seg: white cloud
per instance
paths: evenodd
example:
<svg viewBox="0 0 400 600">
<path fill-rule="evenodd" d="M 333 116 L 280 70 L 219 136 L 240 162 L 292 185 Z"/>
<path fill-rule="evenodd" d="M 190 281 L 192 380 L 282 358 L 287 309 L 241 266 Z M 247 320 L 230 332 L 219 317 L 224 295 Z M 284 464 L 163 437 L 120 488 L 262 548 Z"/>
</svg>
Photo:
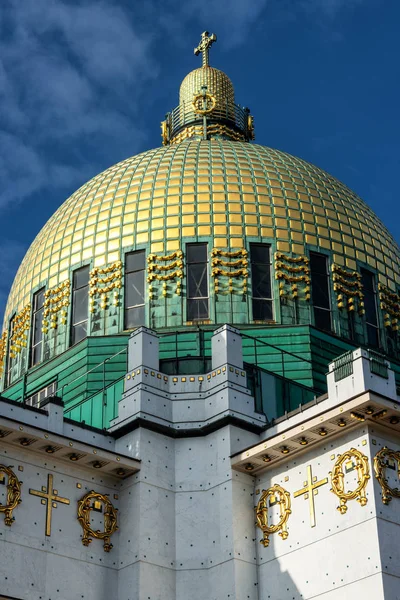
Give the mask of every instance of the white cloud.
<svg viewBox="0 0 400 600">
<path fill-rule="evenodd" d="M 133 152 L 145 136 L 142 124 L 136 120 L 136 103 L 140 101 L 141 84 L 158 73 L 150 55 L 151 39 L 137 32 L 125 11 L 110 1 L 95 3 L 90 1 L 73 4 L 57 0 L 28 0 L 22 4 L 19 0 L 8 0 L 2 7 L 0 53 L 0 97 L 2 104 L 0 123 L 2 189 L 0 193 L 0 208 L 10 202 L 21 201 L 39 189 L 53 185 L 67 185 L 71 189 L 85 171 L 90 175 L 94 173 L 90 165 L 74 166 L 75 157 L 71 156 L 71 164 L 64 165 L 67 145 L 94 146 L 94 163 L 102 149 L 131 129 Z M 133 98 L 131 92 L 133 85 L 140 91 Z M 64 177 L 53 179 L 52 173 L 62 173 Z M 67 182 L 67 171 L 72 178 Z"/>
</svg>

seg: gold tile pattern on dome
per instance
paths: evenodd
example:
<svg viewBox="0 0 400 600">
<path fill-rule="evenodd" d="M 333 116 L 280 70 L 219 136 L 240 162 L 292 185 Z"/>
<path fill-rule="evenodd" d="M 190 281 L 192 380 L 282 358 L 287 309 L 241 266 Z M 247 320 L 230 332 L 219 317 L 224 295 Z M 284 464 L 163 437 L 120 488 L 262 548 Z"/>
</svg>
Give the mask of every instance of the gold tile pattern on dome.
<svg viewBox="0 0 400 600">
<path fill-rule="evenodd" d="M 207 92 L 214 96 L 216 101 L 216 109 L 227 111 L 230 117 L 234 119 L 234 90 L 233 85 L 229 77 L 223 72 L 213 67 L 208 66 L 196 69 L 189 73 L 184 79 L 180 87 L 179 99 L 179 103 L 184 109 L 184 114 L 192 114 L 193 110 L 192 103 L 194 96 L 200 92 L 203 86 L 207 86 Z"/>
<path fill-rule="evenodd" d="M 187 241 L 205 240 L 211 248 L 237 248 L 245 246 L 249 241 L 276 242 L 276 249 L 286 253 L 307 254 L 306 245 L 331 251 L 336 264 L 355 270 L 357 259 L 377 268 L 380 282 L 394 292 L 400 283 L 399 268 L 400 250 L 389 232 L 368 206 L 342 183 L 311 164 L 280 151 L 254 144 L 213 139 L 204 141 L 192 140 L 148 151 L 114 165 L 88 182 L 67 199 L 45 225 L 30 247 L 16 275 L 9 297 L 5 315 L 5 324 L 14 312 L 18 312 L 31 301 L 31 294 L 41 286 L 52 288 L 69 278 L 71 270 L 85 264 L 100 268 L 123 258 L 124 251 L 147 247 L 147 252 L 168 253 L 184 246 Z"/>
</svg>

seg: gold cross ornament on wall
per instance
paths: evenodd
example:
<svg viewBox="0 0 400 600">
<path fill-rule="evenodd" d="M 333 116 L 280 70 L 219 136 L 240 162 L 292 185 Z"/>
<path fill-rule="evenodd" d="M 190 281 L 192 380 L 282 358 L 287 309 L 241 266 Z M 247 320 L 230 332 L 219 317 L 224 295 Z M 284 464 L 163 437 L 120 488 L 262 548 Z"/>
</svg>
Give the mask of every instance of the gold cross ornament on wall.
<svg viewBox="0 0 400 600">
<path fill-rule="evenodd" d="M 293 494 L 295 498 L 305 494 L 305 500 L 309 500 L 310 517 L 311 527 L 316 527 L 315 507 L 314 496 L 318 494 L 318 489 L 319 487 L 328 483 L 328 478 L 325 478 L 317 482 L 317 477 L 312 477 L 312 466 L 308 464 L 307 469 L 307 481 L 303 482 L 304 487 Z"/>
<path fill-rule="evenodd" d="M 46 520 L 45 535 L 50 537 L 51 533 L 52 509 L 57 507 L 57 503 L 61 503 L 69 505 L 71 500 L 58 496 L 58 491 L 53 488 L 53 474 L 48 474 L 47 488 L 43 485 L 41 491 L 29 489 L 29 494 L 40 497 L 42 504 L 46 504 Z"/>
</svg>

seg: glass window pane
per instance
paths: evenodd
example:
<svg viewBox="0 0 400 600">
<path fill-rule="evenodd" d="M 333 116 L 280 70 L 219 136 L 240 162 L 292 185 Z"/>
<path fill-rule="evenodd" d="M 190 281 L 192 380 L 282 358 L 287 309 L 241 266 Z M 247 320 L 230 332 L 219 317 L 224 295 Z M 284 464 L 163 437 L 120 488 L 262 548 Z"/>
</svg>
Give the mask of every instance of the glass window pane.
<svg viewBox="0 0 400 600">
<path fill-rule="evenodd" d="M 372 325 L 367 324 L 367 333 L 368 345 L 374 347 L 379 347 L 379 333 L 377 328 L 372 326 Z"/>
<path fill-rule="evenodd" d="M 271 289 L 271 270 L 269 264 L 252 264 L 251 275 L 252 273 L 252 292 L 254 298 L 272 298 Z"/>
<path fill-rule="evenodd" d="M 265 321 L 273 319 L 272 302 L 271 300 L 258 299 L 254 299 L 252 304 L 253 308 L 253 320 Z"/>
<path fill-rule="evenodd" d="M 310 253 L 310 268 L 313 273 L 318 274 L 327 275 L 327 258 L 324 254 Z"/>
<path fill-rule="evenodd" d="M 86 337 L 87 335 L 87 321 L 86 321 L 74 326 L 72 329 L 72 344 L 74 344 L 80 341 Z"/>
<path fill-rule="evenodd" d="M 42 340 L 42 329 L 43 313 L 43 309 L 41 309 L 34 315 L 33 336 L 33 344 L 35 345 Z"/>
<path fill-rule="evenodd" d="M 187 304 L 187 320 L 192 321 L 192 320 L 207 319 L 209 314 L 208 298 L 203 299 L 188 299 Z"/>
<path fill-rule="evenodd" d="M 88 266 L 80 269 L 75 270 L 73 274 L 73 289 L 75 289 L 83 287 L 89 284 L 89 268 Z"/>
<path fill-rule="evenodd" d="M 79 323 L 88 319 L 88 290 L 86 286 L 73 292 L 73 325 Z"/>
<path fill-rule="evenodd" d="M 145 251 L 138 251 L 136 252 L 129 253 L 125 255 L 125 271 L 126 273 L 145 269 Z"/>
<path fill-rule="evenodd" d="M 328 282 L 328 278 L 326 274 L 323 275 L 312 272 L 312 299 L 313 305 L 319 307 L 323 308 L 330 309 L 330 300 Z"/>
<path fill-rule="evenodd" d="M 125 312 L 125 329 L 131 329 L 145 324 L 145 306 L 138 306 L 138 307 L 127 309 Z"/>
<path fill-rule="evenodd" d="M 43 289 L 37 292 L 34 296 L 34 311 L 35 311 L 43 307 L 44 303 L 44 291 L 45 293 L 44 287 Z"/>
<path fill-rule="evenodd" d="M 187 263 L 207 262 L 207 244 L 203 243 L 197 244 L 187 244 L 186 249 L 186 255 Z"/>
<path fill-rule="evenodd" d="M 188 298 L 200 298 L 208 296 L 207 265 L 206 263 L 202 263 L 198 264 L 191 264 L 188 270 Z"/>
<path fill-rule="evenodd" d="M 127 274 L 125 278 L 125 308 L 133 307 L 139 305 L 144 304 L 144 270 L 139 271 Z"/>
<path fill-rule="evenodd" d="M 251 244 L 250 247 L 251 262 L 253 263 L 270 264 L 270 246 L 266 244 Z"/>
<path fill-rule="evenodd" d="M 364 293 L 366 291 L 374 292 L 375 291 L 374 280 L 374 275 L 369 271 L 365 269 L 361 269 L 362 281 L 363 289 Z"/>
<path fill-rule="evenodd" d="M 331 313 L 329 310 L 325 310 L 320 308 L 314 307 L 314 317 L 315 325 L 317 328 L 329 331 L 331 330 Z"/>
<path fill-rule="evenodd" d="M 33 348 L 32 355 L 32 366 L 38 364 L 41 360 L 41 356 L 42 344 L 41 342 Z"/>
</svg>

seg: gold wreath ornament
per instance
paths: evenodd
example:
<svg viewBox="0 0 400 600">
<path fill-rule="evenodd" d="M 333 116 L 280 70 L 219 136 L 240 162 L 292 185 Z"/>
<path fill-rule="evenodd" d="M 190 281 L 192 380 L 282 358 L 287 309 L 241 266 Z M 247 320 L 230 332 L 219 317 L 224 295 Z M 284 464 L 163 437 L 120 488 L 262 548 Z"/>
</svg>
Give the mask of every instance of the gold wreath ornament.
<svg viewBox="0 0 400 600">
<path fill-rule="evenodd" d="M 8 479 L 7 486 L 7 503 L 4 505 L 0 503 L 0 512 L 5 512 L 4 521 L 6 526 L 11 526 L 15 519 L 12 515 L 13 511 L 21 501 L 21 483 L 18 479 L 17 475 L 12 471 L 12 469 L 4 465 L 0 465 L 0 481 L 3 480 L 6 475 Z M 2 477 L 2 473 L 5 475 Z"/>
<path fill-rule="evenodd" d="M 382 489 L 382 500 L 383 504 L 388 505 L 393 497 L 400 498 L 400 490 L 397 488 L 391 488 L 386 477 L 386 469 L 388 465 L 388 461 L 391 460 L 395 461 L 397 465 L 397 474 L 399 477 L 400 452 L 389 449 L 385 446 L 378 452 L 374 458 L 374 469 L 375 475 Z"/>
<path fill-rule="evenodd" d="M 288 538 L 287 523 L 289 516 L 291 513 L 291 502 L 289 492 L 276 483 L 275 485 L 265 490 L 264 490 L 256 507 L 256 524 L 263 532 L 263 539 L 259 541 L 266 548 L 269 544 L 269 535 L 279 532 L 279 536 L 284 540 Z M 268 519 L 268 504 L 274 501 L 279 502 L 280 514 L 280 518 L 277 524 L 269 524 Z"/>
<path fill-rule="evenodd" d="M 113 533 L 118 530 L 117 523 L 117 511 L 107 497 L 92 490 L 85 495 L 78 503 L 78 520 L 82 527 L 84 533 L 82 539 L 83 546 L 89 546 L 93 538 L 104 540 L 104 551 L 109 553 L 113 546 L 110 542 L 110 538 Z M 90 525 L 90 511 L 95 510 L 101 511 L 104 505 L 104 531 L 93 530 Z"/>
<path fill-rule="evenodd" d="M 336 461 L 332 472 L 330 473 L 331 477 L 332 492 L 339 497 L 340 503 L 337 509 L 341 514 L 347 513 L 347 501 L 356 499 L 362 507 L 368 503 L 365 492 L 366 486 L 370 478 L 368 460 L 366 456 L 356 449 L 352 448 L 341 455 L 340 455 Z M 352 491 L 345 491 L 345 475 L 343 471 L 343 467 L 346 463 L 351 463 L 356 469 L 358 478 L 356 490 Z"/>
<path fill-rule="evenodd" d="M 206 92 L 205 94 L 200 93 L 196 94 L 193 98 L 192 105 L 194 112 L 198 114 L 203 115 L 211 113 L 214 109 L 216 105 L 216 98 L 211 94 Z M 204 101 L 203 107 L 201 107 L 201 102 Z"/>
</svg>

